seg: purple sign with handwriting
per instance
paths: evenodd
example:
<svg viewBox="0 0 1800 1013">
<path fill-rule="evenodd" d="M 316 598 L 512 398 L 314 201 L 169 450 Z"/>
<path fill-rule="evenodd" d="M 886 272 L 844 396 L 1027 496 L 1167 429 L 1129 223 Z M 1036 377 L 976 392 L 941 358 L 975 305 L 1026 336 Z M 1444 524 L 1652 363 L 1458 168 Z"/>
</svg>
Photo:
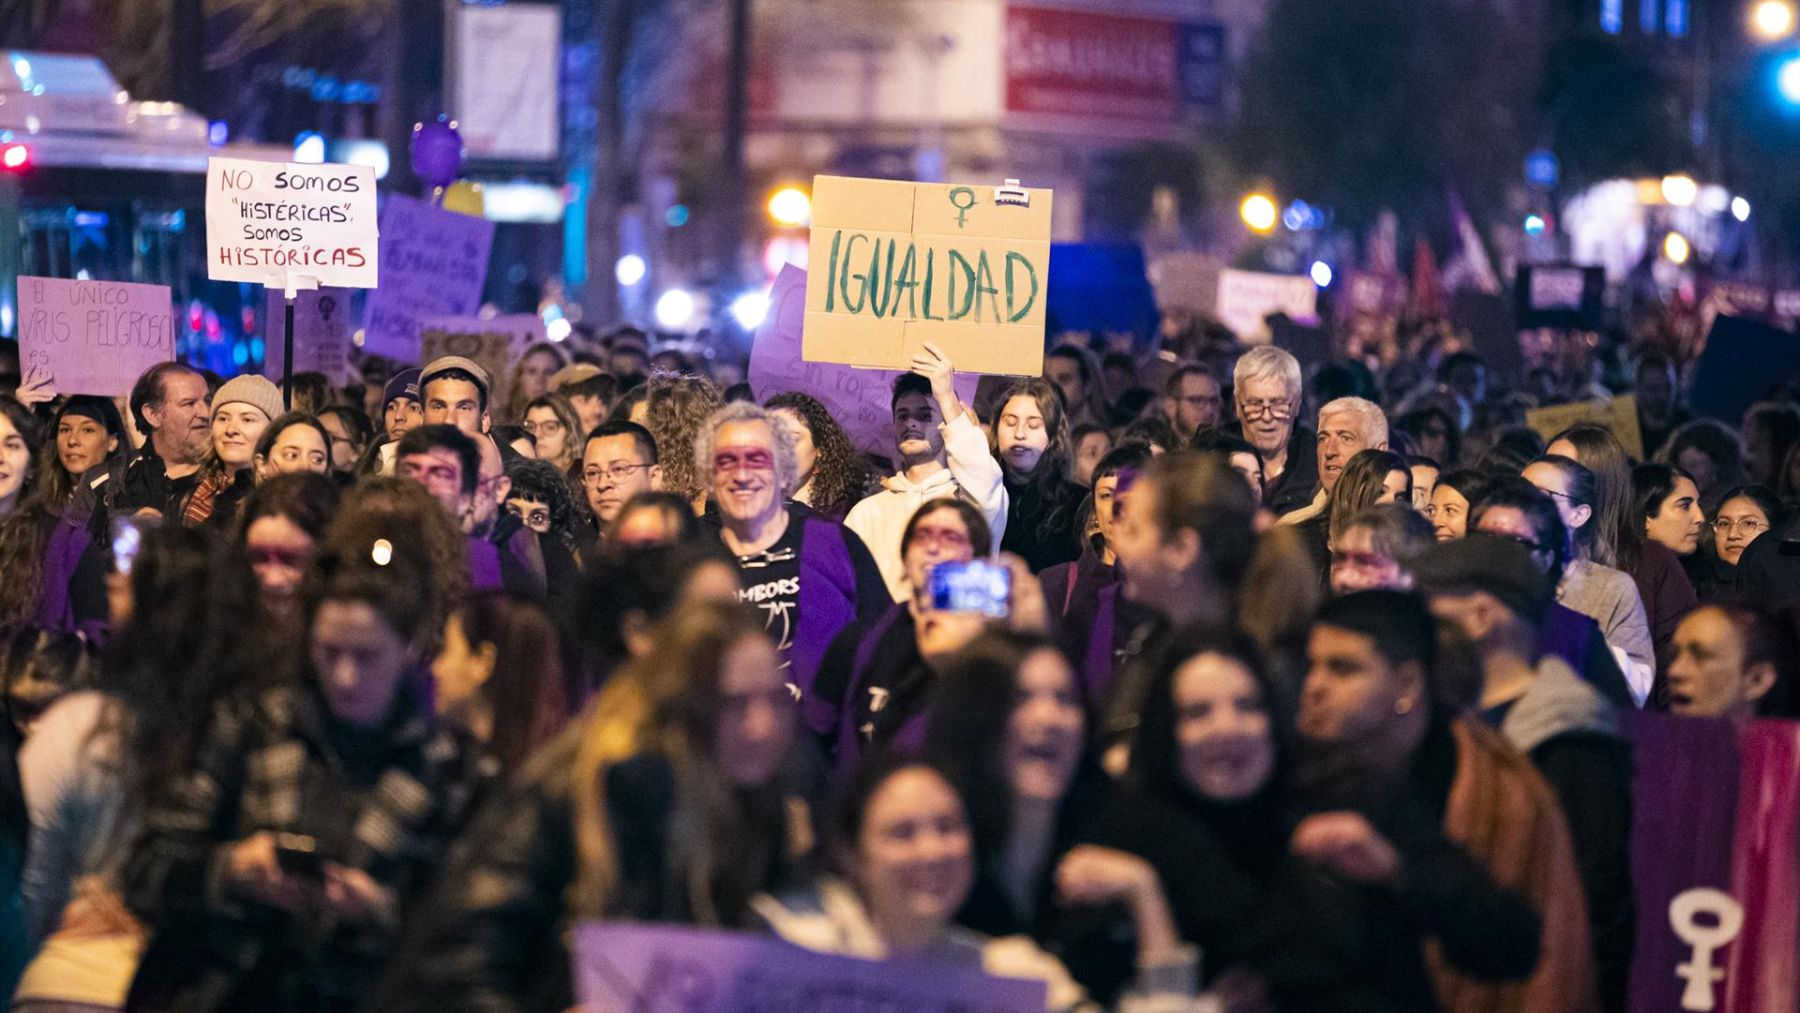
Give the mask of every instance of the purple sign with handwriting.
<svg viewBox="0 0 1800 1013">
<path fill-rule="evenodd" d="M 335 384 L 347 383 L 351 374 L 350 354 L 352 345 L 350 302 L 347 289 L 322 288 L 297 292 L 294 302 L 294 368 L 296 373 L 323 372 Z M 283 380 L 285 323 L 284 294 L 280 289 L 267 289 L 265 300 L 265 354 L 263 375 L 276 384 Z"/>
<path fill-rule="evenodd" d="M 144 369 L 175 358 L 171 290 L 161 285 L 30 277 L 18 278 L 18 316 L 22 372 L 50 375 L 54 393 L 112 396 L 127 394 Z"/>
<path fill-rule="evenodd" d="M 773 938 L 665 925 L 588 922 L 576 927 L 574 953 L 576 995 L 585 1013 L 790 1013 L 797 1011 L 880 1010 L 895 1013 L 1040 1013 L 1045 1007 L 1045 986 L 1041 981 L 992 977 L 967 968 L 871 961 L 811 952 Z"/>
<path fill-rule="evenodd" d="M 759 401 L 784 392 L 802 392 L 817 398 L 839 422 L 856 448 L 890 459 L 897 453 L 892 428 L 892 386 L 900 371 L 859 368 L 840 364 L 803 361 L 802 334 L 805 319 L 806 271 L 791 264 L 783 267 L 771 288 L 768 314 L 753 339 L 747 379 Z M 954 383 L 959 399 L 972 407 L 980 376 L 959 373 Z"/>
<path fill-rule="evenodd" d="M 364 319 L 364 352 L 407 362 L 419 361 L 422 323 L 427 317 L 472 316 L 479 310 L 495 228 L 492 221 L 444 210 L 403 194 L 388 195 L 381 220 L 379 247 L 381 269 L 379 286 L 368 293 Z"/>
</svg>

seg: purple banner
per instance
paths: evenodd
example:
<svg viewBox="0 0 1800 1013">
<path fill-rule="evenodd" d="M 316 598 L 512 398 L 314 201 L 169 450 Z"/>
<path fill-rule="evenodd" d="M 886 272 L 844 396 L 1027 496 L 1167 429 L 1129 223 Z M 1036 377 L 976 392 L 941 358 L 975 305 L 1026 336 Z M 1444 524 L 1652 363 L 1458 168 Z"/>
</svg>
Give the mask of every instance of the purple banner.
<svg viewBox="0 0 1800 1013">
<path fill-rule="evenodd" d="M 831 1013 L 849 1010 L 879 1010 L 885 1013 L 1041 1013 L 1045 1006 L 1045 985 L 1039 981 L 991 977 L 969 968 L 870 961 L 811 952 L 772 938 L 664 925 L 589 922 L 577 926 L 573 945 L 577 996 L 584 1013 L 634 1013 L 638 1011 L 680 1011 L 684 1013 Z"/>
<path fill-rule="evenodd" d="M 369 292 L 365 306 L 363 351 L 405 362 L 419 362 L 422 321 L 429 316 L 473 316 L 480 307 L 495 226 L 493 222 L 439 208 L 400 193 L 387 195 L 380 226 L 379 252 L 381 267 L 379 286 Z"/>
</svg>

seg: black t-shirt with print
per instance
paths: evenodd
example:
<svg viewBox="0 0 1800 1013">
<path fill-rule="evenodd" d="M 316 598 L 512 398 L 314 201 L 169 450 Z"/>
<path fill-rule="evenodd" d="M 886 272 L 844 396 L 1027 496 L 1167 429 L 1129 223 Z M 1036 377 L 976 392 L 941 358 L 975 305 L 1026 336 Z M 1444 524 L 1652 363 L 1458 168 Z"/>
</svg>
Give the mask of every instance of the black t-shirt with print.
<svg viewBox="0 0 1800 1013">
<path fill-rule="evenodd" d="M 793 645 L 799 619 L 800 553 L 805 525 L 801 518 L 791 515 L 787 529 L 776 543 L 764 551 L 736 557 L 744 586 L 739 599 L 756 607 L 764 616 L 765 628 L 782 653 L 784 672 L 789 663 L 786 659 Z"/>
</svg>

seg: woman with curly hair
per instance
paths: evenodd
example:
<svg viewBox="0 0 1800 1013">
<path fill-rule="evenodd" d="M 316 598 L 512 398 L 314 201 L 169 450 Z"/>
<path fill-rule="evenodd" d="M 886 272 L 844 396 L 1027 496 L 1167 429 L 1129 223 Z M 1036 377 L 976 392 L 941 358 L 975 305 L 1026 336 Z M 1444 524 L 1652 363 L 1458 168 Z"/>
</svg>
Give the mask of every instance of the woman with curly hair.
<svg viewBox="0 0 1800 1013">
<path fill-rule="evenodd" d="M 1080 552 L 1079 507 L 1085 495 L 1069 476 L 1071 455 L 1067 420 L 1059 390 L 1042 377 L 1017 380 L 1005 389 L 994 424 L 995 452 L 1002 466 L 1010 504 L 1001 549 L 1023 557 L 1034 573 L 1077 558 Z"/>
<path fill-rule="evenodd" d="M 719 388 L 704 378 L 691 374 L 655 373 L 646 382 L 646 414 L 644 424 L 651 433 L 658 448 L 669 448 L 662 460 L 662 489 L 681 494 L 699 507 L 710 484 L 710 476 L 700 474 L 694 458 L 684 450 L 695 446 L 698 435 L 705 422 L 724 402 Z"/>
<path fill-rule="evenodd" d="M 793 496 L 794 500 L 808 505 L 821 514 L 840 520 L 868 492 L 869 470 L 841 426 L 821 402 L 806 393 L 786 392 L 770 397 L 765 404 L 787 427 L 795 442 L 800 486 Z"/>
</svg>

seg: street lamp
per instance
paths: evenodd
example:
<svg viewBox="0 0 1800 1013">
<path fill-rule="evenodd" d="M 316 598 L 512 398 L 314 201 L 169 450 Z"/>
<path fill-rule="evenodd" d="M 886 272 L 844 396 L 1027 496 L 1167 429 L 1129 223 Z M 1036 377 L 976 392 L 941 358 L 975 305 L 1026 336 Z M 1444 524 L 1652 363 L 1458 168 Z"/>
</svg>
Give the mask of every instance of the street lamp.
<svg viewBox="0 0 1800 1013">
<path fill-rule="evenodd" d="M 1796 19 L 1795 7 L 1791 0 L 1761 0 L 1751 10 L 1751 28 L 1755 35 L 1766 41 L 1776 41 L 1786 37 L 1794 30 Z"/>
<path fill-rule="evenodd" d="M 1691 254 L 1691 246 L 1688 240 L 1678 232 L 1669 232 L 1665 238 L 1662 249 L 1665 257 L 1673 264 L 1681 265 L 1687 262 Z"/>
<path fill-rule="evenodd" d="M 1699 188 L 1697 182 L 1690 176 L 1679 174 L 1664 177 L 1661 182 L 1661 193 L 1668 204 L 1678 207 L 1688 207 L 1694 204 L 1698 196 Z"/>
<path fill-rule="evenodd" d="M 767 212 L 772 220 L 781 226 L 796 227 L 807 224 L 810 220 L 812 208 L 809 195 L 802 189 L 790 186 L 779 189 L 770 196 L 767 203 Z"/>
<path fill-rule="evenodd" d="M 1255 232 L 1265 234 L 1272 231 L 1277 223 L 1279 212 L 1273 199 L 1265 194 L 1253 193 L 1245 198 L 1240 206 L 1240 215 L 1246 226 Z"/>
</svg>

